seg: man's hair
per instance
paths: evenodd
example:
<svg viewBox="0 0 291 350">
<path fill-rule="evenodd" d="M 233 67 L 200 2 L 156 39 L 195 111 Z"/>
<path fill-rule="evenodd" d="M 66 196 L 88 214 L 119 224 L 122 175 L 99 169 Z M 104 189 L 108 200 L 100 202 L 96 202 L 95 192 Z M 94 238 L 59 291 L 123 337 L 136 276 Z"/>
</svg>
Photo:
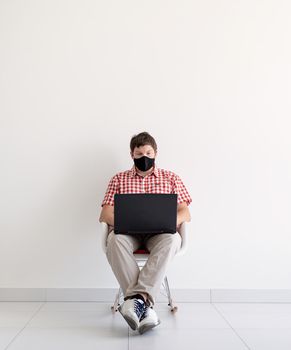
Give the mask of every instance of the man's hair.
<svg viewBox="0 0 291 350">
<path fill-rule="evenodd" d="M 152 146 L 152 147 L 156 153 L 157 149 L 157 145 L 155 139 L 147 132 L 143 132 L 136 135 L 135 135 L 131 138 L 130 145 L 131 152 L 133 153 L 133 152 L 136 146 L 138 149 L 138 147 L 148 145 Z"/>
</svg>

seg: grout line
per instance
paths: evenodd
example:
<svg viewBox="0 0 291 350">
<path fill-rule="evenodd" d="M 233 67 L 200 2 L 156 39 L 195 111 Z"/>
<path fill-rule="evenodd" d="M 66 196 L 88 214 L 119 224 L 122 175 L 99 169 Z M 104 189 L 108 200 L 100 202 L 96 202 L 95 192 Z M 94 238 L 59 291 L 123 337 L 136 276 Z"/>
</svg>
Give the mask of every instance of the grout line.
<svg viewBox="0 0 291 350">
<path fill-rule="evenodd" d="M 224 316 L 216 306 L 215 304 L 211 302 L 211 304 L 216 311 L 224 320 L 229 326 L 235 334 L 243 343 L 247 348 L 248 350 L 252 350 L 251 349 L 248 345 L 244 340 L 237 332 L 232 326 L 230 323 Z"/>
<path fill-rule="evenodd" d="M 31 317 L 19 331 L 12 339 L 8 344 L 3 350 L 7 350 L 9 347 L 15 340 L 23 331 L 32 320 L 43 307 L 46 302 L 43 302 L 40 306 L 33 314 Z"/>
</svg>

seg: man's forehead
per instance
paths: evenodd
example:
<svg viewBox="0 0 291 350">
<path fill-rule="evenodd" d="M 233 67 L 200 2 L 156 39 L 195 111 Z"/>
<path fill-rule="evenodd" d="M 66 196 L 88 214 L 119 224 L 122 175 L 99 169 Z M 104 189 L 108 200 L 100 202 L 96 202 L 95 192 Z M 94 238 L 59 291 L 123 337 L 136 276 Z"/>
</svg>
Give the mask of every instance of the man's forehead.
<svg viewBox="0 0 291 350">
<path fill-rule="evenodd" d="M 139 151 L 149 151 L 154 150 L 151 145 L 145 145 L 143 146 L 135 147 L 134 151 L 138 152 Z"/>
</svg>

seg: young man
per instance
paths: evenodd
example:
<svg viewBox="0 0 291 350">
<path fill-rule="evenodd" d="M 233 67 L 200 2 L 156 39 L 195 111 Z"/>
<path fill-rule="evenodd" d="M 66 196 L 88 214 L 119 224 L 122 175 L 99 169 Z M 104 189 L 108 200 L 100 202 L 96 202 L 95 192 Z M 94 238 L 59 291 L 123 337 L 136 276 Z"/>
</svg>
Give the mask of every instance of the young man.
<svg viewBox="0 0 291 350">
<path fill-rule="evenodd" d="M 178 198 L 177 223 L 177 231 L 182 222 L 191 220 L 190 213 L 188 207 L 192 200 L 180 177 L 171 171 L 158 168 L 155 162 L 157 154 L 157 146 L 153 137 L 146 131 L 132 137 L 130 144 L 130 155 L 134 162 L 133 167 L 129 170 L 117 173 L 110 181 L 102 203 L 102 210 L 98 221 L 109 223 L 109 233 L 107 243 L 107 259 L 123 291 L 124 302 L 118 309 L 131 328 L 142 333 L 157 326 L 161 322 L 153 308 L 156 296 L 159 291 L 166 272 L 167 267 L 181 246 L 181 237 L 179 233 L 150 234 L 136 235 L 118 235 L 114 233 L 114 193 L 176 193 Z M 145 246 L 150 253 L 145 265 L 140 271 L 133 253 L 141 246 Z"/>
</svg>

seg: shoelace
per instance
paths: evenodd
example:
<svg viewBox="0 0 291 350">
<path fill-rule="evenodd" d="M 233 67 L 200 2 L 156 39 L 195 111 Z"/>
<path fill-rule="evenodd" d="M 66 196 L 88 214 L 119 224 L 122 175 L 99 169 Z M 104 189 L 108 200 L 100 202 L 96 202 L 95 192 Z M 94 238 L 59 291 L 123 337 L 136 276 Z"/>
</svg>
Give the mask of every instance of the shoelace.
<svg viewBox="0 0 291 350">
<path fill-rule="evenodd" d="M 142 314 L 140 320 L 141 321 L 147 317 L 148 313 L 149 306 L 146 305 Z"/>
<path fill-rule="evenodd" d="M 134 301 L 134 308 L 135 312 L 139 318 L 142 315 L 145 309 L 145 308 L 144 304 L 140 303 L 136 298 Z"/>
</svg>

